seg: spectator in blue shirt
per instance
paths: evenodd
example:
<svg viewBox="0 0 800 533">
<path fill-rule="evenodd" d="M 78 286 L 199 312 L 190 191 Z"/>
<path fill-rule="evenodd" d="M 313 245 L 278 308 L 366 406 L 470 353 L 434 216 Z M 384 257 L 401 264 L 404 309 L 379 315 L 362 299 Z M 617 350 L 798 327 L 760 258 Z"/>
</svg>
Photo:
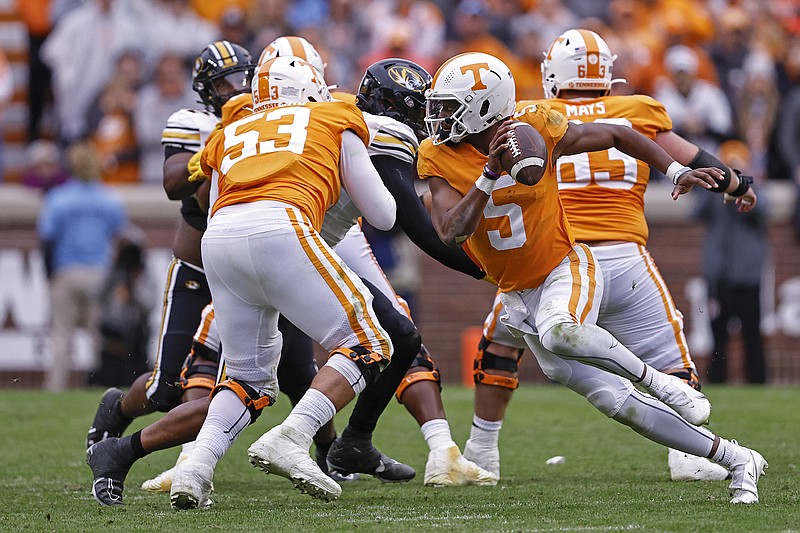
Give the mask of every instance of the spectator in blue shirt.
<svg viewBox="0 0 800 533">
<path fill-rule="evenodd" d="M 123 204 L 100 180 L 100 163 L 94 150 L 87 143 L 79 143 L 69 147 L 68 160 L 71 179 L 46 194 L 37 227 L 44 251 L 47 274 L 50 282 L 52 357 L 46 369 L 45 385 L 48 390 L 59 391 L 68 387 L 72 367 L 71 354 L 72 335 L 77 327 L 85 326 L 97 348 L 98 293 L 110 266 L 115 240 L 126 225 L 127 218 Z"/>
</svg>

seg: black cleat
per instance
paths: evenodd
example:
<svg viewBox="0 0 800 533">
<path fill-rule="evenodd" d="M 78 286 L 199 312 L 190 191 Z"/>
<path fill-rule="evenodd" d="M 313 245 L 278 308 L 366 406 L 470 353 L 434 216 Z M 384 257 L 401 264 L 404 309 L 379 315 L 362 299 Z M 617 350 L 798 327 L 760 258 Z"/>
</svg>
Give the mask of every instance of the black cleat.
<svg viewBox="0 0 800 533">
<path fill-rule="evenodd" d="M 399 462 L 378 451 L 369 441 L 355 443 L 345 442 L 342 437 L 338 437 L 331 445 L 327 455 L 327 462 L 328 470 L 337 472 L 345 475 L 357 473 L 369 474 L 377 478 L 382 482 L 407 482 L 415 477 L 416 471 L 410 466 Z"/>
<path fill-rule="evenodd" d="M 315 461 L 323 472 L 335 481 L 339 483 L 357 481 L 360 477 L 358 473 L 344 474 L 335 470 L 329 470 L 327 462 L 327 455 L 333 441 L 326 445 L 315 445 Z"/>
<path fill-rule="evenodd" d="M 120 407 L 120 403 L 124 395 L 123 391 L 117 388 L 109 388 L 104 392 L 95 415 L 92 425 L 88 432 L 86 446 L 87 450 L 94 444 L 112 437 L 120 437 L 125 430 L 133 420 L 121 414 Z"/>
<path fill-rule="evenodd" d="M 108 506 L 121 505 L 123 501 L 124 480 L 135 460 L 132 450 L 120 444 L 120 439 L 112 437 L 92 445 L 86 452 L 86 462 L 92 470 L 93 478 L 92 495 L 100 504 Z"/>
</svg>

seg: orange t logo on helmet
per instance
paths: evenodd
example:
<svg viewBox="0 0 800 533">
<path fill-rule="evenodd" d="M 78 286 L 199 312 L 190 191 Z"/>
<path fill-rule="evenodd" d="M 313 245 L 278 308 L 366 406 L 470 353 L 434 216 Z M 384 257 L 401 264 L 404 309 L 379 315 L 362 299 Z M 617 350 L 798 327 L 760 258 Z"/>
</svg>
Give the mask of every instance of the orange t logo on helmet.
<svg viewBox="0 0 800 533">
<path fill-rule="evenodd" d="M 481 81 L 480 72 L 481 68 L 488 70 L 490 69 L 488 63 L 476 63 L 474 64 L 465 65 L 460 68 L 462 74 L 466 74 L 468 72 L 472 72 L 475 82 L 472 88 L 473 91 L 478 90 L 485 89 L 488 87 Z"/>
</svg>

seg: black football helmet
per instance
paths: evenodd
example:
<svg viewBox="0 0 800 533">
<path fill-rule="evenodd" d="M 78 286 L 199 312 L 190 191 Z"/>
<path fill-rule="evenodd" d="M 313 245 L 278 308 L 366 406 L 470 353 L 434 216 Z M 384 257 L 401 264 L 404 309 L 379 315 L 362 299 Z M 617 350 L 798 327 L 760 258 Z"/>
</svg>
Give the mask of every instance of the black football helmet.
<svg viewBox="0 0 800 533">
<path fill-rule="evenodd" d="M 221 116 L 221 106 L 234 96 L 251 90 L 251 83 L 256 67 L 255 62 L 248 51 L 243 47 L 225 40 L 210 43 L 200 54 L 195 61 L 192 74 L 193 88 L 199 95 L 203 104 L 217 116 Z"/>
<path fill-rule="evenodd" d="M 425 112 L 425 92 L 431 87 L 432 77 L 422 66 L 404 59 L 392 58 L 379 61 L 368 67 L 360 84 L 356 104 L 361 110 L 372 114 L 390 117 L 410 126 L 421 141 L 427 136 L 424 122 Z"/>
</svg>

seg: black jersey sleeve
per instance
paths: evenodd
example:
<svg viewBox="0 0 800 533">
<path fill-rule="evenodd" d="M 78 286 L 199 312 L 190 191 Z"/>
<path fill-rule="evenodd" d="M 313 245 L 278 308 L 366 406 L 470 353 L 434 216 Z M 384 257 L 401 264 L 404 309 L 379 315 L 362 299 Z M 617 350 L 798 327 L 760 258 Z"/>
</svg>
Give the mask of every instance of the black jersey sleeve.
<svg viewBox="0 0 800 533">
<path fill-rule="evenodd" d="M 383 155 L 372 155 L 371 160 L 389 191 L 397 202 L 397 223 L 415 245 L 445 266 L 478 279 L 484 278 L 486 274 L 472 261 L 462 249 L 453 249 L 443 243 L 434 229 L 430 215 L 419 198 L 414 187 L 415 164 L 404 161 L 394 157 Z"/>
</svg>

